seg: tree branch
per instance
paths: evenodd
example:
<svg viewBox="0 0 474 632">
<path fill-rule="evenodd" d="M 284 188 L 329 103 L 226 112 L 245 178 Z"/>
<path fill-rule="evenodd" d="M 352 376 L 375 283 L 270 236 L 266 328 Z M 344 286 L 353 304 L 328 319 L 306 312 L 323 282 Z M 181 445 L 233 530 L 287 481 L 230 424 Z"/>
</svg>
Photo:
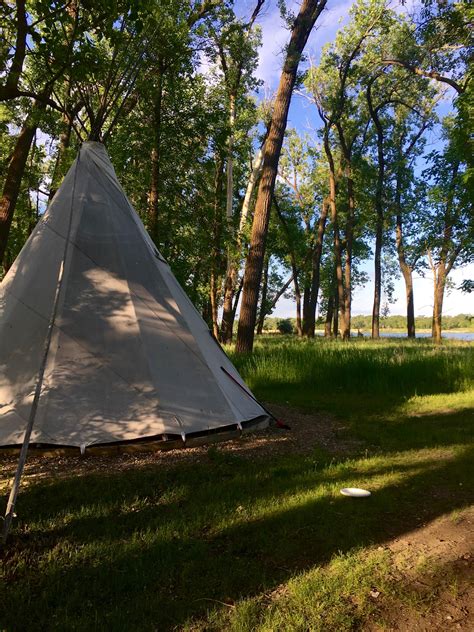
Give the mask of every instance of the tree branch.
<svg viewBox="0 0 474 632">
<path fill-rule="evenodd" d="M 442 75 L 438 72 L 433 70 L 432 71 L 426 70 L 410 64 L 401 60 L 383 59 L 382 58 L 381 63 L 391 65 L 397 65 L 404 68 L 417 75 L 427 78 L 432 78 L 439 82 L 446 83 L 456 90 L 457 94 L 462 94 L 465 90 L 465 86 L 461 86 L 458 82 L 448 77 Z"/>
</svg>

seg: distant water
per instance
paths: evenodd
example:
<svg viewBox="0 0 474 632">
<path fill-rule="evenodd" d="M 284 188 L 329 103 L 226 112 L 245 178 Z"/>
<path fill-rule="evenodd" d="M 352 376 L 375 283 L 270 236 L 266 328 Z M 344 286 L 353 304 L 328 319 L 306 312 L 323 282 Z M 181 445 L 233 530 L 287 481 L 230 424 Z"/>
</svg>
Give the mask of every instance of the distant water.
<svg viewBox="0 0 474 632">
<path fill-rule="evenodd" d="M 442 338 L 451 339 L 463 340 L 468 341 L 474 341 L 474 333 L 464 333 L 458 332 L 442 331 Z M 381 337 L 407 338 L 407 334 L 402 332 L 388 333 L 379 333 Z M 418 338 L 427 338 L 431 337 L 431 333 L 417 333 L 416 336 Z M 370 334 L 364 332 L 364 337 L 370 337 Z"/>
<path fill-rule="evenodd" d="M 474 341 L 474 333 L 464 333 L 458 332 L 442 331 L 442 337 L 447 339 L 451 339 L 469 341 Z M 394 338 L 407 338 L 407 334 L 400 332 L 381 332 L 379 337 Z M 425 332 L 415 334 L 417 338 L 430 338 L 432 334 Z M 370 338 L 370 332 L 363 331 L 364 338 Z M 323 331 L 320 330 L 316 332 L 319 335 L 324 335 Z M 352 333 L 353 338 L 358 335 L 353 333 Z"/>
</svg>

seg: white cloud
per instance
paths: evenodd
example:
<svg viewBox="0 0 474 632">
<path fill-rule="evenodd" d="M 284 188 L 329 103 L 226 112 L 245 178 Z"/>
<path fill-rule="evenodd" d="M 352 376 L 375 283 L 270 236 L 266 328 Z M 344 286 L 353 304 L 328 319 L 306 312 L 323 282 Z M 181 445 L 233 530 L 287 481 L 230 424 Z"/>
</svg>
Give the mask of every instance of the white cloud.
<svg viewBox="0 0 474 632">
<path fill-rule="evenodd" d="M 262 45 L 259 52 L 259 62 L 256 74 L 257 78 L 263 81 L 271 89 L 275 89 L 278 82 L 281 70 L 282 60 L 282 53 L 286 44 L 289 39 L 289 31 L 287 30 L 276 6 L 271 11 L 267 11 L 258 21 L 260 27 L 262 31 Z"/>
<path fill-rule="evenodd" d="M 271 3 L 263 13 L 258 22 L 262 30 L 262 46 L 259 53 L 259 63 L 257 71 L 257 77 L 273 90 L 277 87 L 281 71 L 283 51 L 290 37 L 290 33 L 280 15 L 276 4 Z M 318 59 L 323 45 L 334 38 L 335 33 L 347 19 L 352 2 L 346 1 L 336 3 L 322 13 L 317 22 L 309 38 L 306 48 L 307 54 L 313 58 Z M 298 10 L 299 3 L 294 2 L 289 5 L 295 14 Z"/>
</svg>

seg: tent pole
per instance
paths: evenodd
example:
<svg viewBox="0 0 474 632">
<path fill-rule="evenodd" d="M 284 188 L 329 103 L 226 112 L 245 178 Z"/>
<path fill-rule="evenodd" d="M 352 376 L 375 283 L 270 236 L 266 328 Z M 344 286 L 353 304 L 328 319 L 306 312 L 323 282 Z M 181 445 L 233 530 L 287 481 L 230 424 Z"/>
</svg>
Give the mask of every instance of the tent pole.
<svg viewBox="0 0 474 632">
<path fill-rule="evenodd" d="M 258 400 L 254 397 L 252 393 L 245 388 L 221 365 L 221 370 L 241 389 L 252 399 L 268 414 L 268 416 L 276 422 L 278 422 L 277 418 Z"/>
<path fill-rule="evenodd" d="M 72 221 L 72 215 L 75 192 L 77 169 L 80 155 L 80 151 L 76 163 L 72 193 L 68 230 L 66 237 L 63 255 L 59 271 L 53 304 L 47 330 L 41 363 L 39 369 L 35 389 L 34 396 L 22 445 L 20 452 L 18 464 L 13 483 L 8 500 L 4 521 L 2 539 L 4 545 L 6 543 L 9 533 L 14 515 L 14 511 L 23 472 L 26 460 L 31 436 L 39 403 L 50 346 L 57 312 L 62 284 L 65 262 L 68 251 Z"/>
</svg>

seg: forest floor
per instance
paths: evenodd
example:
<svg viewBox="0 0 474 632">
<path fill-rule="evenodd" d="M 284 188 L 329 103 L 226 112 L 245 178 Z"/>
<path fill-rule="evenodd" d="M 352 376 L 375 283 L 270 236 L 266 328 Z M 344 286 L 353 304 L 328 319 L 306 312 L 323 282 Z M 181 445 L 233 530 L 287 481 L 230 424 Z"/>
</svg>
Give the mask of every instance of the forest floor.
<svg viewBox="0 0 474 632">
<path fill-rule="evenodd" d="M 29 457 L 15 527 L 2 561 L 4 588 L 0 593 L 0 630 L 61 629 L 165 630 L 306 631 L 470 630 L 474 628 L 474 522 L 473 349 L 468 345 L 395 344 L 359 342 L 348 345 L 285 339 L 260 341 L 253 356 L 237 359 L 240 370 L 258 396 L 263 397 L 276 416 L 290 425 L 290 431 L 273 428 L 219 445 L 168 452 L 77 457 Z M 4 493 L 16 465 L 12 456 L 0 456 L 0 476 Z M 340 495 L 341 487 L 360 486 L 373 492 L 369 499 L 352 499 Z M 413 383 L 408 390 L 404 371 Z"/>
</svg>

